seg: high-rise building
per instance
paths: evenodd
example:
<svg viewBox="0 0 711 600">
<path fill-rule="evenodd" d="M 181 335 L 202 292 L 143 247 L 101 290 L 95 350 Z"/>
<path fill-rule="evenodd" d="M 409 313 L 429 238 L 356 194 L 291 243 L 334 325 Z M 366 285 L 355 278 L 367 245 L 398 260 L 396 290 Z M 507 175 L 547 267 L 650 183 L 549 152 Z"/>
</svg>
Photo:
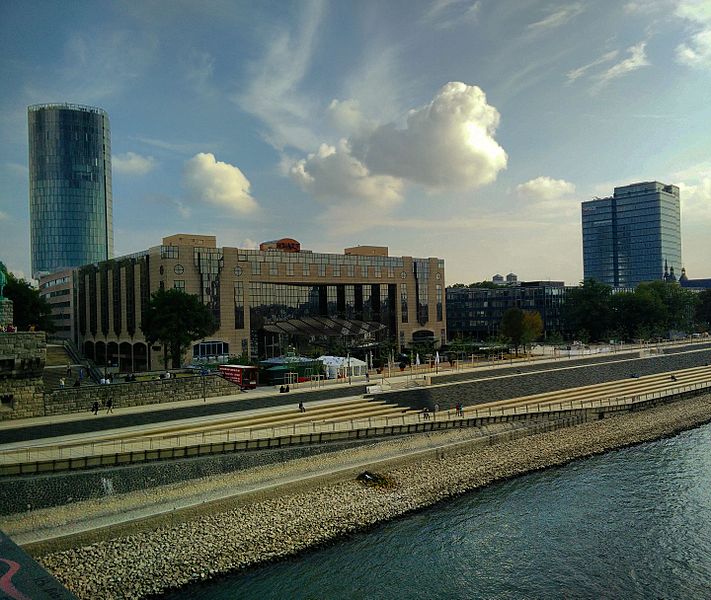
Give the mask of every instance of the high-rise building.
<svg viewBox="0 0 711 600">
<path fill-rule="evenodd" d="M 593 278 L 614 287 L 634 287 L 642 282 L 672 278 L 675 272 L 680 273 L 682 265 L 680 223 L 680 199 L 678 187 L 657 182 L 643 182 L 615 188 L 613 197 L 599 198 L 582 203 L 582 222 L 584 278 Z"/>
<path fill-rule="evenodd" d="M 69 104 L 42 104 L 28 107 L 30 224 L 32 273 L 35 278 L 54 271 L 109 259 L 113 254 L 111 157 L 109 117 L 103 109 Z"/>
</svg>

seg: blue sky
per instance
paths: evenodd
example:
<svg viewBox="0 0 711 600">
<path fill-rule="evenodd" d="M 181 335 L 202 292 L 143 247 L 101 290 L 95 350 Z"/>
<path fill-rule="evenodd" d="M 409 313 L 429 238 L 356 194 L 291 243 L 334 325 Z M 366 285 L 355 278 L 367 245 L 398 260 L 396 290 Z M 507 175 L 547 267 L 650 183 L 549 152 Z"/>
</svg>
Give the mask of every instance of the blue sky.
<svg viewBox="0 0 711 600">
<path fill-rule="evenodd" d="M 711 0 L 568 1 L 502 0 L 238 2 L 234 1 L 50 2 L 5 0 L 0 7 L 0 259 L 13 271 L 29 274 L 29 247 L 26 107 L 33 103 L 68 102 L 100 106 L 109 113 L 112 131 L 115 251 L 120 255 L 158 244 L 162 236 L 180 232 L 216 234 L 220 245 L 253 247 L 262 240 L 296 237 L 307 250 L 335 252 L 356 244 L 389 245 L 391 254 L 444 257 L 448 283 L 477 281 L 513 271 L 523 279 L 562 279 L 571 284 L 582 278 L 580 202 L 633 181 L 659 180 L 682 187 L 683 259 L 691 278 L 711 274 Z"/>
</svg>

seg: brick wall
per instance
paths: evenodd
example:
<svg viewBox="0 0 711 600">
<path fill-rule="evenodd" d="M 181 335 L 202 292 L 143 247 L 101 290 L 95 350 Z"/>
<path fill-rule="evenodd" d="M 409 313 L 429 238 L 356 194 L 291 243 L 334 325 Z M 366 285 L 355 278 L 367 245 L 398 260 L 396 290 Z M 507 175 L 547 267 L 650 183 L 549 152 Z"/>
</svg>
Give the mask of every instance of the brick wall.
<svg viewBox="0 0 711 600">
<path fill-rule="evenodd" d="M 43 390 L 42 373 L 44 368 L 46 355 L 46 338 L 44 332 L 17 332 L 13 333 L 0 333 L 0 421 L 43 415 Z"/>
</svg>

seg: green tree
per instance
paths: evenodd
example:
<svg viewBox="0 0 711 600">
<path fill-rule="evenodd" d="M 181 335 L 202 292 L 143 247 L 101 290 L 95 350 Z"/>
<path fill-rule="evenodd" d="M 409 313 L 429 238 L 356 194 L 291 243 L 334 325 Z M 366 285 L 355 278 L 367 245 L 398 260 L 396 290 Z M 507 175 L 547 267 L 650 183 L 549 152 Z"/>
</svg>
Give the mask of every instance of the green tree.
<svg viewBox="0 0 711 600">
<path fill-rule="evenodd" d="M 711 289 L 707 289 L 700 293 L 697 297 L 698 302 L 697 303 L 695 313 L 695 319 L 697 323 L 703 330 L 708 331 L 711 327 Z"/>
<path fill-rule="evenodd" d="M 612 288 L 593 279 L 585 279 L 579 287 L 568 291 L 562 311 L 562 317 L 566 331 L 577 334 L 578 339 L 585 337 L 593 341 L 604 339 L 606 333 L 613 328 L 611 302 Z"/>
<path fill-rule="evenodd" d="M 187 294 L 181 290 L 173 289 L 165 290 L 161 289 L 153 293 L 142 321 L 141 328 L 149 344 L 160 341 L 163 346 L 165 364 L 170 354 L 173 368 L 178 368 L 181 362 L 182 354 L 191 342 L 209 336 L 217 330 L 218 325 L 211 312 L 196 296 Z"/>
<path fill-rule="evenodd" d="M 525 351 L 530 344 L 540 338 L 543 332 L 544 327 L 542 317 L 538 311 L 525 311 L 523 319 L 523 334 L 521 340 Z"/>
<path fill-rule="evenodd" d="M 668 320 L 668 311 L 661 298 L 652 290 L 640 286 L 633 292 L 622 292 L 613 295 L 610 300 L 612 315 L 611 327 L 618 337 L 628 339 L 656 337 L 663 334 Z"/>
<path fill-rule="evenodd" d="M 7 281 L 2 295 L 13 301 L 13 324 L 21 330 L 26 330 L 33 325 L 39 330 L 53 333 L 54 327 L 51 312 L 51 307 L 48 303 L 31 284 L 22 278 L 18 278 L 12 273 L 6 270 L 4 264 L 0 263 L 0 267 L 6 275 Z"/>
<path fill-rule="evenodd" d="M 682 287 L 676 283 L 661 281 L 654 281 L 640 284 L 636 289 L 634 293 L 649 293 L 657 297 L 664 307 L 664 316 L 659 315 L 659 321 L 653 325 L 653 329 L 666 334 L 669 330 L 688 332 L 693 331 L 694 314 L 698 296 L 693 292 Z"/>
<path fill-rule="evenodd" d="M 514 346 L 517 357 L 518 355 L 518 350 L 522 343 L 525 329 L 524 321 L 525 315 L 521 309 L 513 307 L 507 310 L 503 315 L 500 328 L 500 333 Z"/>
</svg>

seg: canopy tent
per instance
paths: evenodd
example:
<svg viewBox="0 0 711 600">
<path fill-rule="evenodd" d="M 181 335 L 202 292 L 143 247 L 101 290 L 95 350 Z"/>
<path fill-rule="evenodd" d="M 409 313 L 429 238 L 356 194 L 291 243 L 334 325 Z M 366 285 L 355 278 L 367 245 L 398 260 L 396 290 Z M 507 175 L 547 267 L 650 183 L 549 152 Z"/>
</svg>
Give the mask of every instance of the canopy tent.
<svg viewBox="0 0 711 600">
<path fill-rule="evenodd" d="M 354 357 L 346 357 L 328 356 L 320 356 L 317 360 L 323 363 L 327 379 L 335 379 L 340 376 L 348 376 L 348 368 L 350 365 L 350 372 L 351 376 L 365 375 L 368 369 L 367 363 Z"/>
</svg>

